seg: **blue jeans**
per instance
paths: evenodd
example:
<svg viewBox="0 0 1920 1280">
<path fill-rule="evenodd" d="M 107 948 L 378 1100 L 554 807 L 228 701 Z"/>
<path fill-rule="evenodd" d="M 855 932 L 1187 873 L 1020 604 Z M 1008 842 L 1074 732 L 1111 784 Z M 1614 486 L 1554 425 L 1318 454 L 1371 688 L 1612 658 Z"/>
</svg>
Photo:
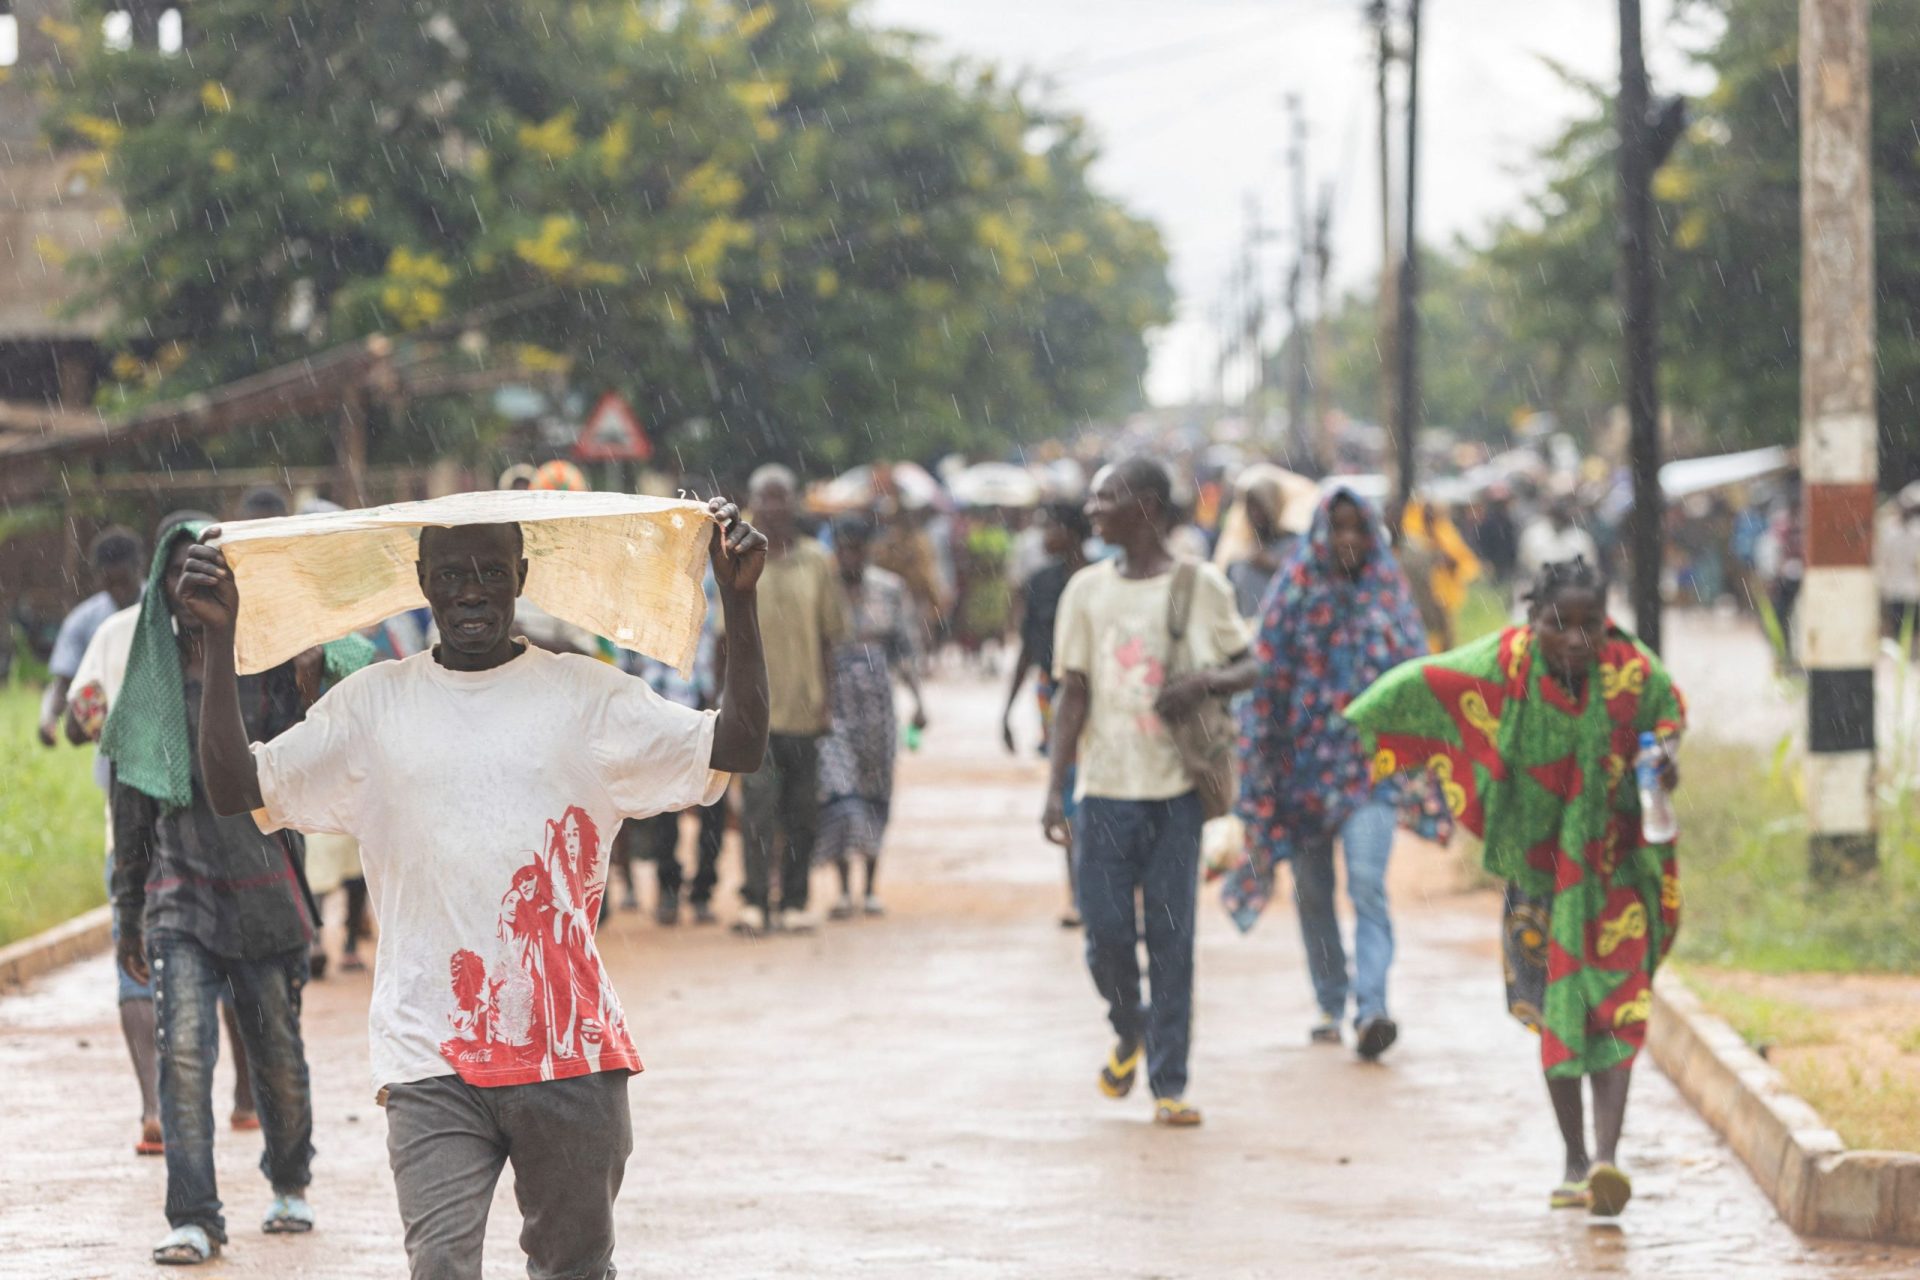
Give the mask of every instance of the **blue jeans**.
<svg viewBox="0 0 1920 1280">
<path fill-rule="evenodd" d="M 151 1000 L 153 996 L 151 983 L 141 984 L 131 977 L 117 963 L 114 967 L 118 990 L 118 1003 L 123 1004 L 137 1000 Z M 113 854 L 109 851 L 105 860 L 104 875 L 109 903 L 112 897 Z M 119 930 L 117 913 L 110 912 L 110 936 L 114 946 L 114 955 L 118 955 Z"/>
<path fill-rule="evenodd" d="M 1191 1022 L 1195 917 L 1202 810 L 1197 795 L 1190 793 L 1167 801 L 1120 800 L 1088 796 L 1082 802 L 1074 830 L 1079 906 L 1085 927 L 1087 964 L 1098 992 L 1108 1003 L 1111 1027 L 1124 1044 L 1145 1043 L 1149 1079 L 1155 1098 L 1181 1098 L 1186 1088 Z M 1151 1005 L 1143 1005 L 1137 949 L 1144 915 Z"/>
<path fill-rule="evenodd" d="M 265 1140 L 261 1167 L 276 1195 L 302 1192 L 310 1181 L 312 1114 L 309 1078 L 298 1018 L 309 958 L 304 948 L 260 959 L 240 960 L 215 955 L 186 934 L 164 933 L 148 939 L 158 1030 L 159 1090 L 168 1180 L 165 1209 L 170 1226 L 199 1225 L 217 1242 L 226 1239 L 214 1168 L 213 1070 L 219 1054 L 219 993 L 231 989 L 249 1062 L 252 1085 Z"/>
<path fill-rule="evenodd" d="M 1372 801 L 1353 811 L 1337 833 L 1346 857 L 1349 895 L 1356 913 L 1354 991 L 1357 1021 L 1387 1015 L 1386 985 L 1395 946 L 1384 881 L 1399 816 L 1394 806 Z M 1337 1020 L 1344 1014 L 1349 993 L 1348 967 L 1334 904 L 1335 876 L 1332 835 L 1301 841 L 1293 859 L 1295 897 L 1313 990 L 1320 1009 Z"/>
</svg>

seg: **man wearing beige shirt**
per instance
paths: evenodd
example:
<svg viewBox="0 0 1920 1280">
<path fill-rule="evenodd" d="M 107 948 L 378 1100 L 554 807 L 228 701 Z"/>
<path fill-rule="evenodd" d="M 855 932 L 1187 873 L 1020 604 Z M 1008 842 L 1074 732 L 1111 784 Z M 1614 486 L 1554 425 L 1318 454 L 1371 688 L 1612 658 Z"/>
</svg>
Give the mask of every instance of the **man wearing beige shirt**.
<svg viewBox="0 0 1920 1280">
<path fill-rule="evenodd" d="M 749 481 L 749 503 L 755 521 L 769 539 L 769 558 L 758 590 L 770 694 L 769 745 L 762 769 L 742 779 L 745 907 L 733 930 L 749 937 L 780 930 L 805 931 L 815 924 L 807 909 L 819 805 L 818 780 L 819 739 L 830 729 L 828 663 L 832 648 L 847 636 L 851 627 L 844 596 L 836 585 L 833 561 L 821 544 L 799 532 L 795 517 L 797 483 L 792 472 L 775 464 L 757 470 Z M 781 843 L 777 901 L 774 894 L 775 853 Z"/>
<path fill-rule="evenodd" d="M 1102 1093 L 1117 1099 L 1130 1093 L 1144 1056 L 1158 1124 L 1184 1128 L 1201 1124 L 1201 1111 L 1186 1100 L 1191 1023 L 1194 936 L 1202 803 L 1167 725 L 1190 714 L 1205 700 L 1251 689 L 1259 669 L 1248 657 L 1250 637 L 1226 578 L 1210 565 L 1197 564 L 1185 622 L 1186 674 L 1171 675 L 1175 657 L 1170 614 L 1179 562 L 1166 543 L 1172 484 L 1165 468 L 1151 459 L 1129 458 L 1097 473 L 1086 508 L 1095 534 L 1118 551 L 1113 558 L 1082 569 L 1069 581 L 1058 607 L 1053 668 L 1059 687 L 1050 753 L 1052 773 L 1043 826 L 1049 840 L 1072 848 L 1089 969 L 1117 1040 L 1098 1078 Z M 1137 954 L 1144 923 L 1151 1004 L 1143 1000 Z M 1070 777 L 1078 791 L 1078 811 L 1069 825 L 1065 800 Z"/>
</svg>

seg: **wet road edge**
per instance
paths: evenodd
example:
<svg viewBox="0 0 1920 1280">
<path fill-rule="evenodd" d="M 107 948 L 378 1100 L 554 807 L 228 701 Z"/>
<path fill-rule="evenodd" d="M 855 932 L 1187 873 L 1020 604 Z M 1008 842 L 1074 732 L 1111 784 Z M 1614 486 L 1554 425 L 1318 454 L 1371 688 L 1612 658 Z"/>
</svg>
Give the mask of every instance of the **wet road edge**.
<svg viewBox="0 0 1920 1280">
<path fill-rule="evenodd" d="M 19 988 L 32 979 L 75 961 L 87 958 L 107 948 L 111 939 L 111 906 L 102 905 L 44 931 L 0 948 L 0 994 Z"/>
<path fill-rule="evenodd" d="M 1887 1243 L 1920 1244 L 1920 1155 L 1900 1152 L 1850 1150 L 1810 1105 L 1790 1091 L 1780 1073 L 1759 1056 L 1725 1021 L 1707 1012 L 1693 992 L 1668 970 L 1656 977 L 1649 1045 L 1656 1062 L 1690 1104 L 1733 1148 L 1784 1221 L 1801 1235 Z"/>
</svg>

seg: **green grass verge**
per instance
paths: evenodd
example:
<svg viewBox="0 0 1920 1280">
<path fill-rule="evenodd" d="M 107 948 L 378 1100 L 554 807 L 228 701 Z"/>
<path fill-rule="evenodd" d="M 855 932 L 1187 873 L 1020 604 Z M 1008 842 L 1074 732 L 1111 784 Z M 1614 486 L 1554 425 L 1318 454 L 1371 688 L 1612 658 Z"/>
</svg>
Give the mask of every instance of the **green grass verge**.
<svg viewBox="0 0 1920 1280">
<path fill-rule="evenodd" d="M 42 748 L 35 735 L 40 689 L 17 682 L 0 686 L 0 805 L 0 946 L 58 924 L 103 901 L 103 800 L 92 779 L 92 752 L 63 745 L 53 749 Z"/>
<path fill-rule="evenodd" d="M 1510 605 L 1506 588 L 1481 580 L 1472 584 L 1455 622 L 1455 643 L 1463 645 L 1503 629 L 1511 623 Z"/>
<path fill-rule="evenodd" d="M 1882 816 L 1879 870 L 1859 882 L 1828 888 L 1815 887 L 1808 877 L 1807 833 L 1798 768 L 1781 749 L 1757 758 L 1753 746 L 1712 743 L 1695 738 L 1683 750 L 1684 784 L 1675 799 L 1681 825 L 1680 864 L 1684 907 L 1676 949 L 1678 957 L 1710 965 L 1764 972 L 1920 972 L 1920 931 L 1912 927 L 1920 908 L 1920 799 L 1910 794 L 1889 797 Z"/>
<path fill-rule="evenodd" d="M 1830 1019 L 1800 1002 L 1744 991 L 1699 971 L 1689 970 L 1684 977 L 1696 994 L 1750 1044 L 1760 1049 L 1813 1047 L 1832 1043 L 1837 1035 Z"/>
</svg>

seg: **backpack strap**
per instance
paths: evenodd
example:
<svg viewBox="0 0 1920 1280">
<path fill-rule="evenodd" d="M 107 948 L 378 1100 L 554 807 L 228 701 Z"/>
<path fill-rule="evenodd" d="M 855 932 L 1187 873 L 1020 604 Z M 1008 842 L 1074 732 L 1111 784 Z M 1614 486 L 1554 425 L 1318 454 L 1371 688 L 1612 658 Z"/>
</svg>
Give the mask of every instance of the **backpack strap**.
<svg viewBox="0 0 1920 1280">
<path fill-rule="evenodd" d="M 1176 648 L 1182 642 L 1188 629 L 1196 587 L 1198 572 L 1198 565 L 1190 560 L 1180 560 L 1176 565 L 1169 593 L 1168 631 Z"/>
</svg>

